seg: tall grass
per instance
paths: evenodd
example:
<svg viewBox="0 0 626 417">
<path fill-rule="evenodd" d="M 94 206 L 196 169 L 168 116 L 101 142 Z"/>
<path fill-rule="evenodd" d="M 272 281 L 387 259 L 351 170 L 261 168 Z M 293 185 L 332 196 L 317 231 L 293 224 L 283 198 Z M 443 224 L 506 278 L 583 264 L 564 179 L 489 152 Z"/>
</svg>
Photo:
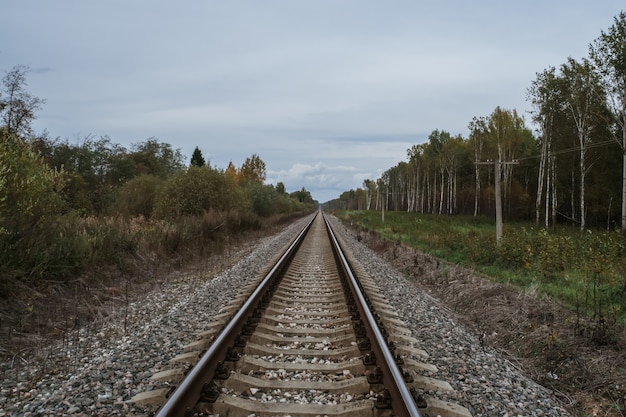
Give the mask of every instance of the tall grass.
<svg viewBox="0 0 626 417">
<path fill-rule="evenodd" d="M 365 229 L 377 232 L 385 238 L 404 243 L 443 259 L 479 270 L 498 282 L 506 282 L 523 287 L 536 287 L 541 291 L 560 300 L 573 308 L 581 309 L 598 320 L 626 320 L 626 242 L 621 232 L 591 231 L 580 232 L 577 228 L 561 227 L 548 230 L 527 223 L 505 224 L 503 244 L 496 247 L 494 220 L 485 217 L 427 215 L 403 212 L 386 212 L 384 223 L 380 212 L 346 211 L 338 214 L 346 221 Z"/>
<path fill-rule="evenodd" d="M 116 267 L 123 271 L 127 270 L 138 255 L 164 260 L 208 253 L 223 248 L 225 239 L 235 238 L 247 231 L 259 230 L 277 219 L 265 219 L 249 211 L 216 211 L 212 210 L 196 216 L 183 216 L 172 219 L 146 219 L 142 217 L 81 217 L 70 212 L 53 220 L 29 235 L 21 235 L 17 241 L 11 235 L 0 233 L 0 297 L 7 297 L 17 288 L 16 284 L 36 285 L 48 282 L 61 282 L 75 279 L 86 272 L 101 267 Z"/>
</svg>

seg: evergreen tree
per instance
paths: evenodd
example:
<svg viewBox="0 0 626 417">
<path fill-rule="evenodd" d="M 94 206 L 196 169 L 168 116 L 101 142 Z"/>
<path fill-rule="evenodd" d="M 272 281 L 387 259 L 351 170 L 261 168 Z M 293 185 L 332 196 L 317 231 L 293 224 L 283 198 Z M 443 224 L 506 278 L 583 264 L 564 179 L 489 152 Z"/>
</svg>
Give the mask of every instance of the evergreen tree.
<svg viewBox="0 0 626 417">
<path fill-rule="evenodd" d="M 201 167 L 206 165 L 206 162 L 199 148 L 196 146 L 193 152 L 190 165 L 192 166 L 196 166 Z"/>
</svg>

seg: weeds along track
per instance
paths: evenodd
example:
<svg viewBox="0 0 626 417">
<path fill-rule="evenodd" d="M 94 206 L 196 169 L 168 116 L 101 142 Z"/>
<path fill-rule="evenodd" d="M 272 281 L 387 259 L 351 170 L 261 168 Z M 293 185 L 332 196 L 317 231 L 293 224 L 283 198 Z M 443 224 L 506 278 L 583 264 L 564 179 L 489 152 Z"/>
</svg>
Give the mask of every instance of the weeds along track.
<svg viewBox="0 0 626 417">
<path fill-rule="evenodd" d="M 268 272 L 240 291 L 240 295 L 229 304 L 183 353 L 172 359 L 173 368 L 153 375 L 153 379 L 162 382 L 162 388 L 138 394 L 130 401 L 142 404 L 154 404 L 156 416 L 333 416 L 470 416 L 469 411 L 458 405 L 421 396 L 422 392 L 452 390 L 448 383 L 425 376 L 436 372 L 436 368 L 426 362 L 429 354 L 419 349 L 419 344 L 364 271 L 354 271 L 350 265 L 350 255 L 346 253 L 320 211 L 289 245 L 279 259 L 268 266 Z"/>
</svg>

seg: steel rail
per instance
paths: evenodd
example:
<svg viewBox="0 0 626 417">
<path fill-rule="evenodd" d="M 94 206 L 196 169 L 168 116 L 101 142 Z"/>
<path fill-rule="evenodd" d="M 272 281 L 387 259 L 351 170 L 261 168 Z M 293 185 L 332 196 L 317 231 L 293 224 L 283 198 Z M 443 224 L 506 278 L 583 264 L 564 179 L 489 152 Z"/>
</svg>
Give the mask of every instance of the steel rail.
<svg viewBox="0 0 626 417">
<path fill-rule="evenodd" d="M 224 360 L 228 347 L 232 346 L 237 336 L 241 331 L 248 317 L 252 315 L 259 302 L 260 297 L 266 292 L 271 283 L 287 264 L 302 242 L 312 223 L 320 212 L 310 218 L 311 219 L 294 240 L 279 260 L 266 275 L 258 286 L 248 298 L 242 307 L 218 335 L 206 352 L 165 403 L 158 411 L 157 417 L 184 417 L 187 411 L 192 409 L 199 400 L 204 385 L 212 380 L 218 363 Z"/>
<path fill-rule="evenodd" d="M 346 258 L 327 218 L 323 215 L 332 244 L 340 261 L 341 266 L 346 275 L 350 286 L 357 302 L 357 307 L 362 317 L 366 318 L 364 325 L 369 338 L 374 340 L 372 342 L 372 347 L 377 359 L 377 364 L 382 370 L 384 386 L 389 390 L 391 398 L 391 405 L 395 414 L 400 417 L 421 417 L 412 395 L 406 385 L 402 373 L 398 367 L 384 337 L 377 324 L 373 314 L 367 303 L 360 284 L 358 280 L 353 273 L 349 263 Z"/>
</svg>

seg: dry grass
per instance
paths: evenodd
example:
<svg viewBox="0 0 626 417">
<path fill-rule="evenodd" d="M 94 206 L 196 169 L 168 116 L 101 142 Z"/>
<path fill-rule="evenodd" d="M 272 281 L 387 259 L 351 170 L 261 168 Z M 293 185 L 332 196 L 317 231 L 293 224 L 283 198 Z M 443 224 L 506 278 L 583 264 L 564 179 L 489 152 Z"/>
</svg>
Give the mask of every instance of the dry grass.
<svg viewBox="0 0 626 417">
<path fill-rule="evenodd" d="M 18 374 L 22 367 L 36 362 L 43 373 L 48 367 L 57 365 L 47 362 L 58 349 L 66 349 L 79 336 L 78 329 L 88 333 L 96 331 L 105 320 L 125 320 L 125 312 L 129 304 L 151 291 L 159 288 L 161 284 L 182 274 L 192 274 L 202 271 L 204 276 L 232 265 L 237 259 L 231 256 L 235 249 L 254 241 L 260 237 L 275 233 L 280 226 L 307 213 L 300 213 L 287 216 L 277 216 L 253 226 L 248 218 L 236 218 L 228 228 L 222 226 L 219 238 L 207 237 L 197 239 L 194 245 L 189 244 L 189 239 L 181 239 L 181 234 L 199 234 L 196 223 L 185 230 L 185 225 L 175 226 L 145 221 L 138 219 L 128 223 L 134 235 L 142 234 L 168 236 L 179 243 L 165 240 L 157 241 L 150 237 L 141 241 L 136 252 L 114 265 L 94 265 L 75 279 L 58 281 L 49 279 L 32 282 L 13 280 L 8 295 L 0 301 L 0 377 Z M 224 218 L 210 213 L 199 221 L 206 234 L 224 223 Z M 105 220 L 105 224 L 115 224 L 113 220 Z M 71 367 L 72 358 L 66 360 Z"/>
</svg>

